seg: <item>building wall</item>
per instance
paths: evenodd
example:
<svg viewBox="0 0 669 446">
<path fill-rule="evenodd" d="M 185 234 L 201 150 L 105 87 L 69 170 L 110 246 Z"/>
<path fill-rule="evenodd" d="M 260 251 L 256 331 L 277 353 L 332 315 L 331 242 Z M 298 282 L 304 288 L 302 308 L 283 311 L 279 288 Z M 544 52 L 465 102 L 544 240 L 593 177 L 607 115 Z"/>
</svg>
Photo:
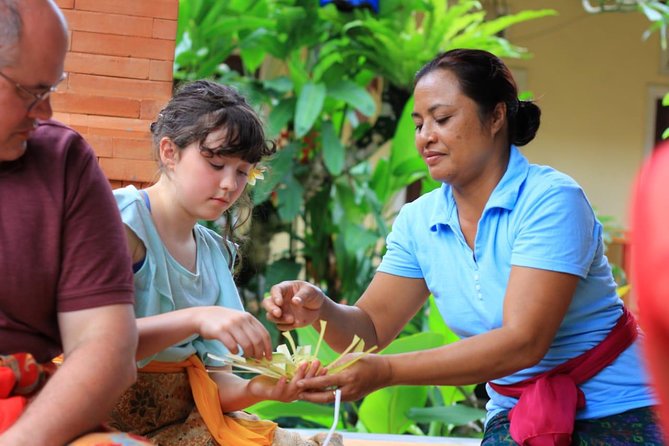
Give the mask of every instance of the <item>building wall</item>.
<svg viewBox="0 0 669 446">
<path fill-rule="evenodd" d="M 514 43 L 529 49 L 533 57 L 527 60 L 507 60 L 508 64 L 518 70 L 528 89 L 533 92 L 543 112 L 541 127 L 536 139 L 523 151 L 532 162 L 551 165 L 575 178 L 584 188 L 590 200 L 600 214 L 613 216 L 622 226 L 627 226 L 628 205 L 633 179 L 640 164 L 653 145 L 650 135 L 654 126 L 654 112 L 650 104 L 649 94 L 669 90 L 669 75 L 661 72 L 661 51 L 657 32 L 646 41 L 641 38 L 650 23 L 640 12 L 587 14 L 579 1 L 521 0 L 507 0 L 510 12 L 531 9 L 554 8 L 560 15 L 513 26 L 506 35 Z"/>
<path fill-rule="evenodd" d="M 68 20 L 70 31 L 70 47 L 64 65 L 69 77 L 52 97 L 54 117 L 82 133 L 92 146 L 105 173 L 115 188 L 129 183 L 144 184 L 154 180 L 157 166 L 152 157 L 149 125 L 172 94 L 172 70 L 175 48 L 178 8 L 178 0 L 55 0 Z"/>
</svg>

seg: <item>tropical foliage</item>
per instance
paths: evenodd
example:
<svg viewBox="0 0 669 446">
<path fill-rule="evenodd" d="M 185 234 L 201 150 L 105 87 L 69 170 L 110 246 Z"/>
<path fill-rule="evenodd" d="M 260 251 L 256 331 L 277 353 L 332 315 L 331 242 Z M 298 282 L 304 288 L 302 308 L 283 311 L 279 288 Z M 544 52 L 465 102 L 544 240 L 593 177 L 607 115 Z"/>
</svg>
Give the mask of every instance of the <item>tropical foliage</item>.
<svg viewBox="0 0 669 446">
<path fill-rule="evenodd" d="M 343 13 L 333 5 L 321 7 L 313 0 L 181 0 L 174 79 L 182 80 L 209 77 L 236 86 L 263 112 L 270 135 L 278 141 L 280 149 L 269 165 L 269 173 L 252 188 L 256 211 L 245 248 L 245 267 L 239 278 L 248 309 L 254 309 L 272 284 L 285 279 L 301 277 L 321 286 L 333 300 L 354 302 L 369 283 L 383 251 L 383 242 L 406 187 L 421 182 L 423 191 L 436 187 L 413 147 L 414 128 L 410 118 L 412 78 L 419 67 L 440 52 L 454 47 L 483 48 L 504 57 L 528 57 L 525 50 L 500 37 L 500 33 L 513 24 L 554 14 L 552 10 L 526 11 L 489 20 L 478 1 L 410 0 L 381 0 L 378 14 L 365 9 Z M 469 406 L 477 405 L 471 389 L 416 386 L 384 389 L 367 396 L 362 402 L 344 405 L 343 428 L 374 432 L 447 434 L 482 417 L 482 412 L 457 401 L 470 401 Z M 432 348 L 455 339 L 438 318 L 437 310 L 427 306 L 383 353 Z M 265 403 L 254 408 L 259 415 L 272 418 L 296 415 L 303 426 L 327 424 L 329 409 L 301 402 L 290 405 Z M 318 335 L 306 328 L 297 335 L 306 342 Z M 277 252 L 270 252 L 270 244 L 283 247 Z M 323 346 L 318 355 L 334 354 Z M 480 427 L 480 420 L 470 426 Z"/>
</svg>

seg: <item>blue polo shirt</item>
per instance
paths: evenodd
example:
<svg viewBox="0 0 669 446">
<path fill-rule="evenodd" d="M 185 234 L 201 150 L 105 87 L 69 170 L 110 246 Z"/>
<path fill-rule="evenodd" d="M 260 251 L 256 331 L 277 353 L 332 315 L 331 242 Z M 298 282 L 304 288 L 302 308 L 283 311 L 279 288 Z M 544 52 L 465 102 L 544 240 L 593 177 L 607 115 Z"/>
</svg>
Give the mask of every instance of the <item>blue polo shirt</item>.
<svg viewBox="0 0 669 446">
<path fill-rule="evenodd" d="M 502 326 L 504 297 L 512 265 L 569 273 L 580 278 L 573 300 L 549 350 L 543 360 L 535 366 L 494 381 L 500 384 L 515 383 L 548 370 L 592 348 L 604 339 L 622 314 L 622 301 L 616 296 L 616 286 L 604 251 L 602 229 L 583 191 L 573 179 L 549 167 L 530 164 L 516 147 L 512 147 L 507 170 L 490 197 L 479 222 L 473 251 L 467 244 L 460 228 L 457 209 L 451 188 L 447 184 L 403 206 L 387 239 L 387 251 L 377 271 L 410 278 L 423 278 L 432 294 L 447 325 L 462 338 L 473 336 Z M 647 386 L 647 377 L 642 365 L 637 341 L 600 373 L 580 386 L 586 397 L 586 407 L 577 413 L 577 419 L 597 418 L 655 404 Z M 511 409 L 518 400 L 497 394 L 489 387 L 488 419 L 499 411 Z"/>
</svg>

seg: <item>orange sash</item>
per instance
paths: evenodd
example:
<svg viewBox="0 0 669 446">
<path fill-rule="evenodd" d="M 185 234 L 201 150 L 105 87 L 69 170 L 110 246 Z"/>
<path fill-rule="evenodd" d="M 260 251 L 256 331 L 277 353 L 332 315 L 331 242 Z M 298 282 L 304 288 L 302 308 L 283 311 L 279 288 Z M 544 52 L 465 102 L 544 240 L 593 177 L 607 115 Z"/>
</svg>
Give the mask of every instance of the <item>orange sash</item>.
<svg viewBox="0 0 669 446">
<path fill-rule="evenodd" d="M 202 362 L 197 356 L 193 355 L 184 361 L 176 363 L 154 361 L 139 370 L 140 372 L 153 373 L 174 373 L 186 370 L 196 406 L 211 435 L 219 444 L 229 446 L 271 446 L 277 425 L 273 422 L 264 420 L 252 421 L 232 418 L 224 414 L 220 405 L 217 385 L 209 376 Z"/>
</svg>

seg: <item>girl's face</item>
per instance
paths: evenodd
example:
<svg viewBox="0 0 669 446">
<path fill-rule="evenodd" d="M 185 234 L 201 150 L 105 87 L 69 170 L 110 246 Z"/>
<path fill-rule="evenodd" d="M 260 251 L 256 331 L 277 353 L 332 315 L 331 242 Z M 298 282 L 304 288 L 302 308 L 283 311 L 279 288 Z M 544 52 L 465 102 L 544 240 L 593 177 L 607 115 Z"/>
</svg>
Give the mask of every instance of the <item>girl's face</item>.
<svg viewBox="0 0 669 446">
<path fill-rule="evenodd" d="M 202 154 L 200 144 L 196 142 L 191 144 L 176 154 L 174 161 L 165 163 L 170 171 L 170 178 L 173 184 L 177 202 L 188 214 L 195 218 L 210 221 L 219 218 L 223 212 L 230 208 L 244 191 L 252 164 L 238 157 L 214 155 L 213 157 L 207 157 Z M 225 129 L 219 129 L 210 133 L 202 144 L 202 148 L 206 148 L 214 150 L 226 144 L 227 136 Z"/>
<path fill-rule="evenodd" d="M 462 93 L 456 76 L 449 70 L 437 69 L 424 76 L 417 84 L 414 90 L 414 108 L 412 117 L 416 127 L 415 136 L 416 147 L 428 166 L 430 174 L 435 180 L 445 182 L 457 187 L 465 186 L 485 174 L 493 159 L 495 149 L 495 137 L 499 132 L 501 126 L 496 111 L 488 123 L 482 123 L 479 116 L 477 103 Z"/>
</svg>

